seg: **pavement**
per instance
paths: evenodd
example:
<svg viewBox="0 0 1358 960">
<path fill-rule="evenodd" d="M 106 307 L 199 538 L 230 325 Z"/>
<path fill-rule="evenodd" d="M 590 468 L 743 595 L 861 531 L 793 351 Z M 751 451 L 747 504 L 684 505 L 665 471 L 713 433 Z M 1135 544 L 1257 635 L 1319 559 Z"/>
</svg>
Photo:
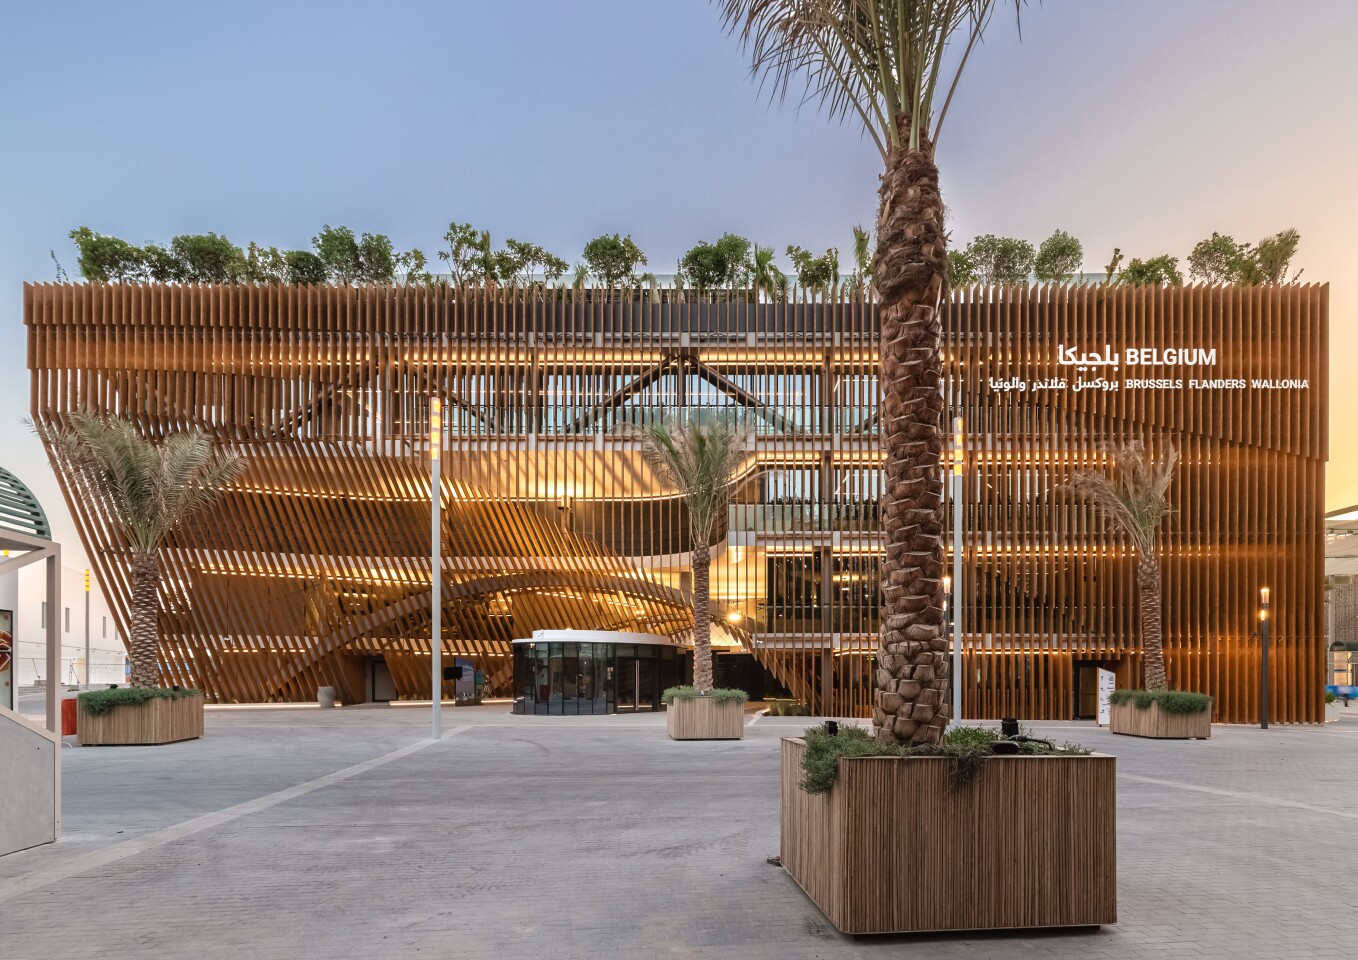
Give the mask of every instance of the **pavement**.
<svg viewBox="0 0 1358 960">
<path fill-rule="evenodd" d="M 1358 896 L 1346 870 L 1358 857 L 1358 804 L 1350 804 L 1358 777 L 1358 711 L 1326 727 L 1214 728 L 1211 741 L 1169 742 L 1116 737 L 1089 724 L 1034 724 L 1037 732 L 1119 757 L 1119 924 L 1095 930 L 857 938 L 838 934 L 781 869 L 764 861 L 778 850 L 778 741 L 807 727 L 808 718 L 753 718 L 744 741 L 679 743 L 666 739 L 661 715 L 565 718 L 512 717 L 504 704 L 444 710 L 444 740 L 428 740 L 428 708 L 208 709 L 204 739 L 163 747 L 65 749 L 63 839 L 0 859 L 0 960 L 100 960 L 444 957 L 453 958 L 876 958 L 1288 958 L 1345 956 Z"/>
</svg>

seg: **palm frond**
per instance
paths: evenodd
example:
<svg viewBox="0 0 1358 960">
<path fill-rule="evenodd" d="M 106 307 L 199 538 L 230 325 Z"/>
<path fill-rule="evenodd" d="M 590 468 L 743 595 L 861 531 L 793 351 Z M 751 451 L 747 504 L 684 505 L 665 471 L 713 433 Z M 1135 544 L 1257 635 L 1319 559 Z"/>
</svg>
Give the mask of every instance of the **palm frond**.
<svg viewBox="0 0 1358 960">
<path fill-rule="evenodd" d="M 1133 441 L 1126 444 L 1107 448 L 1113 464 L 1110 472 L 1079 470 L 1063 488 L 1092 505 L 1132 539 L 1138 553 L 1153 553 L 1160 524 L 1174 510 L 1167 496 L 1179 457 L 1173 443 L 1162 442 L 1156 455 L 1152 455 L 1143 441 Z"/>
<path fill-rule="evenodd" d="M 935 141 L 963 68 L 1001 0 L 718 0 L 724 24 L 751 54 L 752 72 L 775 99 L 784 100 L 796 81 L 805 83 L 805 100 L 818 101 L 832 119 L 858 117 L 884 157 L 891 148 L 900 146 L 903 127 L 911 149 L 919 149 L 923 137 Z M 934 103 L 946 78 L 944 108 L 934 123 Z M 949 57 L 950 46 L 959 39 L 965 43 L 960 57 Z M 1016 15 L 1024 0 L 1014 0 Z"/>
<path fill-rule="evenodd" d="M 152 553 L 183 519 L 215 500 L 244 469 L 243 460 L 236 454 L 217 451 L 208 435 L 196 430 L 173 434 L 159 445 L 143 437 L 135 424 L 120 417 L 83 411 L 70 415 L 64 423 L 39 423 L 33 427 L 47 445 L 56 467 L 125 534 L 131 548 L 142 553 Z"/>
<path fill-rule="evenodd" d="M 690 413 L 685 418 L 663 417 L 641 427 L 642 453 L 663 482 L 683 495 L 688 509 L 691 531 L 695 541 L 708 542 L 718 519 L 724 514 L 731 492 L 731 485 L 750 449 L 750 430 L 734 418 L 710 413 Z"/>
</svg>

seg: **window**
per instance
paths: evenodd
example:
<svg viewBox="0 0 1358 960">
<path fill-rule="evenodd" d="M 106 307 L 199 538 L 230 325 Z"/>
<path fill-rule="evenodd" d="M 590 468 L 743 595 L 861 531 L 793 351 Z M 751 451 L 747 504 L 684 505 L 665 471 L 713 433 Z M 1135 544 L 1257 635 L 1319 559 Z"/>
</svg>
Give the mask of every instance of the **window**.
<svg viewBox="0 0 1358 960">
<path fill-rule="evenodd" d="M 40 629 L 46 629 L 47 625 L 47 603 L 43 600 L 40 607 Z"/>
<path fill-rule="evenodd" d="M 64 632 L 70 632 L 70 607 L 68 606 L 64 608 Z"/>
<path fill-rule="evenodd" d="M 108 635 L 107 624 L 107 616 L 101 618 L 102 638 L 106 639 Z"/>
</svg>

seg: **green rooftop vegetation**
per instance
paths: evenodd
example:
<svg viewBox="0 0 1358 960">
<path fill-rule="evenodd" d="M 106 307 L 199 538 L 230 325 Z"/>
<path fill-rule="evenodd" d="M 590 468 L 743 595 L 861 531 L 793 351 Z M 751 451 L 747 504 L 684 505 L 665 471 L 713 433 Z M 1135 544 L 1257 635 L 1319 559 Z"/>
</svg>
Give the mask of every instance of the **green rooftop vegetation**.
<svg viewBox="0 0 1358 960">
<path fill-rule="evenodd" d="M 631 288 L 661 286 L 660 275 L 645 270 L 650 260 L 629 234 L 604 234 L 586 242 L 575 264 L 533 242 L 510 238 L 497 247 L 488 231 L 467 223 L 451 222 L 431 260 L 421 248 L 399 249 L 388 236 L 326 225 L 312 238 L 311 249 L 281 249 L 251 241 L 243 248 L 218 233 L 175 235 L 168 244 L 137 244 L 83 226 L 69 233 L 77 248 L 77 267 L 86 280 L 105 283 L 318 284 L 425 284 Z M 694 244 L 678 259 L 669 285 L 700 295 L 715 291 L 745 291 L 770 302 L 787 299 L 794 287 L 820 292 L 864 293 L 873 283 L 873 234 L 857 225 L 847 271 L 835 246 L 818 253 L 795 243 L 782 247 L 790 273 L 779 266 L 777 249 L 732 233 Z M 1077 237 L 1058 229 L 1038 246 L 1022 239 L 984 234 L 946 256 L 949 285 L 1100 281 L 1124 285 L 1178 285 L 1186 280 L 1178 258 L 1165 254 L 1126 261 L 1120 247 L 1100 274 L 1083 274 L 1084 247 Z M 1301 277 L 1290 268 L 1301 238 L 1292 228 L 1250 245 L 1215 232 L 1195 245 L 1187 257 L 1188 279 L 1208 283 L 1284 283 Z M 58 279 L 66 279 L 58 259 Z"/>
</svg>

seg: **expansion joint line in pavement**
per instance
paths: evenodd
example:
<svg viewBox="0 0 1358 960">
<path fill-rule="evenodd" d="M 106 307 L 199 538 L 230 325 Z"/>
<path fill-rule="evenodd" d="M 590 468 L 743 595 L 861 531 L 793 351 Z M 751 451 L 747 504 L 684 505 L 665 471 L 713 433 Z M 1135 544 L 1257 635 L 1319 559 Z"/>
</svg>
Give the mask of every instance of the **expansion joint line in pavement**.
<svg viewBox="0 0 1358 960">
<path fill-rule="evenodd" d="M 360 775 L 415 753 L 471 729 L 463 725 L 447 731 L 441 740 L 425 739 L 374 758 L 290 787 L 121 842 L 9 880 L 0 880 L 0 904 L 21 895 L 50 886 L 68 878 L 96 870 L 108 865 L 292 800 Z"/>
<path fill-rule="evenodd" d="M 1201 793 L 1262 804 L 1304 810 L 1325 815 L 1358 820 L 1358 813 L 1313 805 L 1301 802 L 1255 793 L 1203 786 L 1182 782 L 1129 774 L 1119 773 L 1118 779 Z"/>
</svg>

